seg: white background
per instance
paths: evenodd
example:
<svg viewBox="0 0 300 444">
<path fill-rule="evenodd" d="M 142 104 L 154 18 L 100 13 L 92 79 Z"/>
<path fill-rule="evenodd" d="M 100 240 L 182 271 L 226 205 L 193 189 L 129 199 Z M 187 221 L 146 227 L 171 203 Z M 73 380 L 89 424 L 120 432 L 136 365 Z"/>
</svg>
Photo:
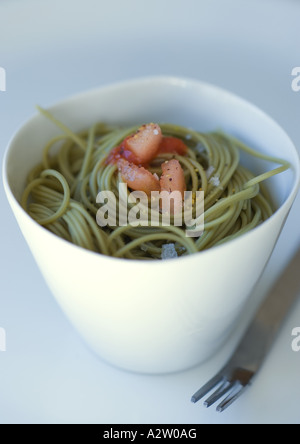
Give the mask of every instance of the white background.
<svg viewBox="0 0 300 444">
<path fill-rule="evenodd" d="M 291 0 L 128 0 L 0 0 L 0 66 L 5 68 L 7 77 L 6 92 L 0 92 L 0 147 L 1 157 L 10 138 L 18 126 L 35 112 L 34 105 L 47 106 L 71 94 L 116 81 L 152 74 L 167 74 L 191 77 L 224 87 L 255 103 L 277 120 L 300 148 L 300 92 L 294 92 L 291 87 L 293 67 L 300 66 L 300 2 Z M 144 424 L 300 423 L 299 399 L 300 395 L 300 353 L 291 351 L 292 329 L 300 325 L 300 302 L 295 305 L 253 385 L 232 407 L 222 414 L 189 401 L 193 392 L 215 373 L 228 358 L 257 305 L 280 271 L 300 243 L 299 226 L 300 201 L 298 197 L 269 264 L 245 311 L 239 327 L 220 351 L 202 366 L 179 374 L 156 376 L 130 374 L 111 367 L 90 352 L 62 314 L 47 288 L 18 228 L 1 187 L 0 192 L 1 217 L 0 244 L 0 327 L 5 328 L 7 337 L 7 352 L 0 352 L 0 423 L 59 423 Z"/>
</svg>

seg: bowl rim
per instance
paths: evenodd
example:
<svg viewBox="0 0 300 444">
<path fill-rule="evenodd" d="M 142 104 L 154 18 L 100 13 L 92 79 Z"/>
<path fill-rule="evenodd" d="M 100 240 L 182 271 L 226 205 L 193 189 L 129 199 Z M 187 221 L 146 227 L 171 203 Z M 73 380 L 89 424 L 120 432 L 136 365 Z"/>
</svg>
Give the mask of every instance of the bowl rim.
<svg viewBox="0 0 300 444">
<path fill-rule="evenodd" d="M 243 238 L 249 237 L 254 232 L 271 223 L 279 212 L 286 212 L 286 208 L 290 208 L 294 201 L 300 188 L 300 154 L 292 140 L 283 127 L 272 117 L 262 109 L 253 103 L 245 99 L 232 91 L 202 80 L 190 77 L 169 75 L 155 75 L 147 76 L 137 77 L 105 84 L 69 95 L 47 106 L 47 110 L 51 111 L 62 106 L 70 105 L 75 101 L 85 98 L 96 93 L 108 92 L 132 86 L 160 82 L 158 83 L 184 87 L 190 86 L 199 87 L 203 87 L 214 91 L 218 91 L 224 95 L 228 95 L 244 104 L 247 107 L 260 114 L 280 129 L 289 142 L 294 155 L 298 159 L 297 163 L 292 165 L 294 176 L 291 188 L 287 196 L 284 201 L 266 221 L 240 236 L 227 242 L 199 252 L 194 255 L 183 256 L 176 258 L 176 262 L 186 260 L 201 253 L 201 255 L 210 254 L 218 249 L 223 249 Z M 34 113 L 20 123 L 7 143 L 2 161 L 2 180 L 5 192 L 9 202 L 13 202 L 25 217 L 35 228 L 41 230 L 45 235 L 52 236 L 56 241 L 63 242 L 69 247 L 84 253 L 108 260 L 138 264 L 145 263 L 137 259 L 129 259 L 110 256 L 88 250 L 72 243 L 54 234 L 36 222 L 21 206 L 10 186 L 8 176 L 8 172 L 9 156 L 15 140 L 23 129 L 39 117 L 39 113 Z M 147 261 L 147 265 L 156 264 L 169 263 L 169 260 Z"/>
</svg>

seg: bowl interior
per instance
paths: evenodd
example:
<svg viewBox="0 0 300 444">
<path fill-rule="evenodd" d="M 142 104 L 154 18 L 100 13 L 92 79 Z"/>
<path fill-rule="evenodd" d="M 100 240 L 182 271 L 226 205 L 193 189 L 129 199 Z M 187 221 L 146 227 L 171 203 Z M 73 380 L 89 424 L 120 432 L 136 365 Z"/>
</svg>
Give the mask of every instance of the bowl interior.
<svg viewBox="0 0 300 444">
<path fill-rule="evenodd" d="M 287 159 L 293 165 L 292 169 L 268 180 L 267 184 L 277 207 L 283 204 L 299 183 L 299 159 L 292 142 L 280 126 L 258 108 L 232 94 L 217 87 L 196 81 L 169 77 L 156 77 L 139 79 L 96 89 L 69 98 L 49 108 L 56 118 L 60 120 L 74 131 L 79 131 L 88 127 L 96 121 L 121 124 L 138 124 L 152 121 L 159 122 L 168 122 L 187 126 L 199 131 L 212 131 L 220 129 L 237 137 L 254 148 L 266 154 Z M 41 115 L 37 114 L 22 126 L 13 138 L 8 149 L 4 165 L 4 177 L 15 198 L 19 201 L 23 191 L 27 175 L 31 168 L 41 160 L 42 149 L 49 139 L 62 131 Z M 276 167 L 275 165 L 244 155 L 241 161 L 256 173 Z"/>
</svg>

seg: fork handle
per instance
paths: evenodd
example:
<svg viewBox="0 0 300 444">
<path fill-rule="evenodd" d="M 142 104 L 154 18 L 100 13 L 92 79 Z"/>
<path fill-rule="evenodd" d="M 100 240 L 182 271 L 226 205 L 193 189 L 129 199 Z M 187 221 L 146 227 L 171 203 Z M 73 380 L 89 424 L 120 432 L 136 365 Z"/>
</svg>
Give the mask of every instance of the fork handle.
<svg viewBox="0 0 300 444">
<path fill-rule="evenodd" d="M 298 248 L 279 278 L 272 287 L 270 291 L 258 310 L 254 318 L 234 353 L 230 361 L 230 365 L 242 365 L 249 370 L 256 372 L 260 366 L 266 354 L 269 350 L 281 325 L 284 318 L 287 314 L 299 294 L 300 284 L 300 248 Z"/>
</svg>

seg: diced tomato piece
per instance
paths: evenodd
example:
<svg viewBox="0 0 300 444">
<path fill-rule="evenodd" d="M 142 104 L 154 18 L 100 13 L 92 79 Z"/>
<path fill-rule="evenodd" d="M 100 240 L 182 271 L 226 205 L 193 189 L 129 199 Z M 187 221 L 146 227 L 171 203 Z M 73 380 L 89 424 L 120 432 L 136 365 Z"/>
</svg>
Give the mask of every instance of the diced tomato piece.
<svg viewBox="0 0 300 444">
<path fill-rule="evenodd" d="M 160 191 L 160 185 L 158 177 L 143 167 L 140 167 L 132 163 L 129 163 L 127 160 L 120 158 L 117 163 L 122 179 L 132 190 L 145 192 L 149 197 L 152 191 Z"/>
<path fill-rule="evenodd" d="M 161 190 L 165 190 L 169 192 L 176 191 L 180 191 L 183 197 L 186 186 L 185 182 L 184 173 L 179 161 L 175 159 L 170 160 L 165 162 L 161 165 L 162 171 L 162 175 L 160 179 Z"/>
<path fill-rule="evenodd" d="M 138 131 L 133 135 L 125 139 L 124 143 L 124 147 L 133 153 L 139 160 L 141 164 L 146 164 L 152 160 L 155 157 L 162 139 L 162 134 L 161 129 L 158 124 L 150 123 L 151 124 L 146 124 L 140 127 Z"/>
<path fill-rule="evenodd" d="M 160 179 L 160 183 L 161 191 L 167 192 L 168 194 L 164 193 L 162 196 L 162 208 L 166 208 L 170 207 L 171 214 L 175 214 L 182 210 L 182 206 L 184 195 L 184 191 L 186 191 L 186 185 L 183 170 L 178 160 L 174 159 L 165 162 L 161 165 L 162 171 L 162 175 Z M 180 192 L 178 193 L 172 193 L 174 192 Z"/>
<path fill-rule="evenodd" d="M 164 136 L 160 144 L 158 151 L 158 153 L 170 153 L 177 154 L 182 156 L 186 155 L 188 149 L 187 147 L 181 139 L 174 137 L 168 136 Z"/>
<path fill-rule="evenodd" d="M 119 159 L 123 158 L 131 163 L 138 164 L 140 163 L 140 160 L 129 150 L 125 148 L 124 143 L 126 139 L 122 142 L 122 143 L 113 149 L 108 156 L 106 160 L 106 164 L 113 164 L 117 163 Z"/>
</svg>

